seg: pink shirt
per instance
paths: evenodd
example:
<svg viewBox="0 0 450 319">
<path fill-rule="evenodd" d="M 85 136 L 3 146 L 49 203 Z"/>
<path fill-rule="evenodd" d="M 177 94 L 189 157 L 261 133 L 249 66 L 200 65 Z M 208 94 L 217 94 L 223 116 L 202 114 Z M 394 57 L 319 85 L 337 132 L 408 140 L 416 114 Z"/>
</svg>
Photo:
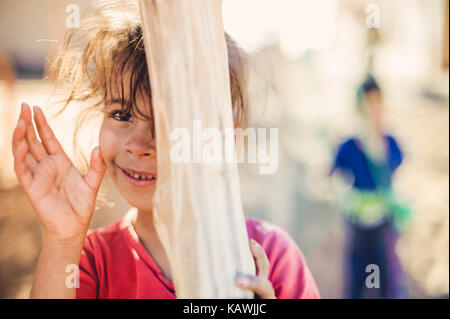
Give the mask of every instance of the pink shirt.
<svg viewBox="0 0 450 319">
<path fill-rule="evenodd" d="M 77 290 L 76 298 L 143 298 L 156 299 L 160 298 L 169 299 L 176 298 L 173 282 L 167 280 L 163 275 L 159 267 L 139 240 L 131 221 L 131 211 L 120 220 L 108 226 L 89 232 L 85 242 L 80 261 L 80 286 Z M 246 225 L 249 238 L 253 238 L 264 248 L 270 263 L 269 278 L 274 288 L 276 297 L 286 299 L 319 298 L 319 293 L 313 278 L 307 266 L 303 255 L 294 241 L 283 228 L 261 220 L 246 218 Z"/>
</svg>

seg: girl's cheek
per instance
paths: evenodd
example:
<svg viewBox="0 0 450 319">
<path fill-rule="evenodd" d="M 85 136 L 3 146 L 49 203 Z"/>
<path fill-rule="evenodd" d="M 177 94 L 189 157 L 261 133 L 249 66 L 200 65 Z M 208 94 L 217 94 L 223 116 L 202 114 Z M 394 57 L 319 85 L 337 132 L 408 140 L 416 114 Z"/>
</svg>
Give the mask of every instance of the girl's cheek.
<svg viewBox="0 0 450 319">
<path fill-rule="evenodd" d="M 116 132 L 105 120 L 102 125 L 100 130 L 99 141 L 99 146 L 102 152 L 105 161 L 108 168 L 112 164 L 113 160 L 120 152 L 120 140 L 118 132 Z"/>
</svg>

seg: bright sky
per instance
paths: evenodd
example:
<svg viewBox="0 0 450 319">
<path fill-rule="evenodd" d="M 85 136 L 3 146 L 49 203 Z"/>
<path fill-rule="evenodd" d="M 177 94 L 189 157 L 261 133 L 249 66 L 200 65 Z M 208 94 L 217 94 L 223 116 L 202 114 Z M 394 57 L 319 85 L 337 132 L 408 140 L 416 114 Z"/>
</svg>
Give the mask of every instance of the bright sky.
<svg viewBox="0 0 450 319">
<path fill-rule="evenodd" d="M 331 46 L 336 34 L 336 20 L 337 0 L 322 0 L 318 1 L 304 0 L 223 0 L 223 18 L 225 30 L 246 50 L 253 51 L 279 38 L 282 51 L 289 57 L 296 58 L 309 49 L 323 49 Z"/>
</svg>

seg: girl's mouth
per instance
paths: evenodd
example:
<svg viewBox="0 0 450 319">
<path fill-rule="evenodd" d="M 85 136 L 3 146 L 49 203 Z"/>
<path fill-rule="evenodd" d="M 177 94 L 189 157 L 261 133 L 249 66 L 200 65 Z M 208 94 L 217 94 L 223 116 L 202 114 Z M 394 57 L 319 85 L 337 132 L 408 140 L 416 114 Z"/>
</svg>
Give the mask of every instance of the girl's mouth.
<svg viewBox="0 0 450 319">
<path fill-rule="evenodd" d="M 132 173 L 120 168 L 123 174 L 126 179 L 131 185 L 136 186 L 143 187 L 156 184 L 157 179 L 156 175 L 152 176 L 141 175 Z"/>
</svg>

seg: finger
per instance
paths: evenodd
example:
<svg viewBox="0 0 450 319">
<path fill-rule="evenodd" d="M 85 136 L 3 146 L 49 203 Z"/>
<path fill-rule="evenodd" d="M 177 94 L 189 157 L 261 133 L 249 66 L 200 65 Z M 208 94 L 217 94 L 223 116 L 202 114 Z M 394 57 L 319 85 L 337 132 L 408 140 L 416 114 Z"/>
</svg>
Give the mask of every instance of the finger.
<svg viewBox="0 0 450 319">
<path fill-rule="evenodd" d="M 28 154 L 29 155 L 28 151 L 28 147 L 27 143 L 25 139 L 21 139 L 21 140 L 17 142 L 13 150 L 14 160 L 14 170 L 18 178 L 24 189 L 28 189 L 31 184 L 32 180 L 32 175 L 30 167 L 30 164 L 32 165 L 32 162 L 28 163 L 26 158 Z"/>
<path fill-rule="evenodd" d="M 58 153 L 63 152 L 63 150 L 60 144 L 49 125 L 41 108 L 34 106 L 33 108 L 34 114 L 34 118 L 36 123 L 36 127 L 42 142 L 42 143 L 46 150 L 48 154 L 54 154 Z"/>
<path fill-rule="evenodd" d="M 20 168 L 26 171 L 27 170 L 34 170 L 37 164 L 37 162 L 35 158 L 29 153 L 29 146 L 26 140 L 22 139 L 16 143 L 14 149 L 13 148 L 14 163 L 18 165 L 18 168 Z M 20 169 L 19 172 L 21 171 Z"/>
<path fill-rule="evenodd" d="M 40 161 L 45 158 L 48 154 L 46 150 L 42 144 L 37 138 L 33 124 L 29 124 L 27 128 L 27 140 L 30 148 L 30 152 L 37 161 Z"/>
<path fill-rule="evenodd" d="M 97 192 L 103 178 L 106 168 L 101 152 L 99 147 L 95 147 L 91 153 L 90 166 L 89 170 L 85 176 L 83 177 L 85 181 L 90 187 L 95 192 Z"/>
<path fill-rule="evenodd" d="M 22 103 L 21 110 L 21 119 L 22 117 L 25 121 L 27 126 L 28 125 L 32 122 L 32 117 L 31 110 L 28 104 L 26 103 Z"/>
<path fill-rule="evenodd" d="M 253 239 L 251 239 L 250 242 L 251 250 L 254 257 L 257 269 L 257 275 L 262 277 L 264 278 L 268 278 L 269 273 L 270 263 L 266 254 L 262 246 Z"/>
<path fill-rule="evenodd" d="M 32 178 L 32 174 L 30 170 L 34 165 L 32 161 L 27 158 L 28 151 L 28 147 L 27 142 L 25 138 L 26 134 L 26 121 L 24 118 L 24 109 L 27 105 L 23 102 L 21 108 L 18 123 L 13 133 L 12 145 L 12 149 L 14 160 L 14 170 L 21 184 L 26 188 L 31 184 Z"/>
<path fill-rule="evenodd" d="M 261 298 L 264 299 L 274 299 L 275 295 L 273 287 L 269 280 L 260 276 L 239 275 L 236 280 L 237 285 L 241 288 L 247 290 L 251 290 Z"/>
<path fill-rule="evenodd" d="M 27 104 L 24 104 L 23 109 L 23 118 L 27 125 L 27 131 L 26 136 L 30 150 L 30 152 L 37 161 L 41 161 L 45 157 L 48 155 L 47 152 L 41 142 L 37 138 L 32 120 L 31 110 Z"/>
<path fill-rule="evenodd" d="M 14 149 L 20 140 L 24 138 L 26 134 L 26 122 L 23 118 L 23 112 L 24 104 L 22 104 L 21 110 L 19 116 L 18 122 L 15 129 L 13 133 L 12 146 L 13 152 L 14 154 Z"/>
</svg>

